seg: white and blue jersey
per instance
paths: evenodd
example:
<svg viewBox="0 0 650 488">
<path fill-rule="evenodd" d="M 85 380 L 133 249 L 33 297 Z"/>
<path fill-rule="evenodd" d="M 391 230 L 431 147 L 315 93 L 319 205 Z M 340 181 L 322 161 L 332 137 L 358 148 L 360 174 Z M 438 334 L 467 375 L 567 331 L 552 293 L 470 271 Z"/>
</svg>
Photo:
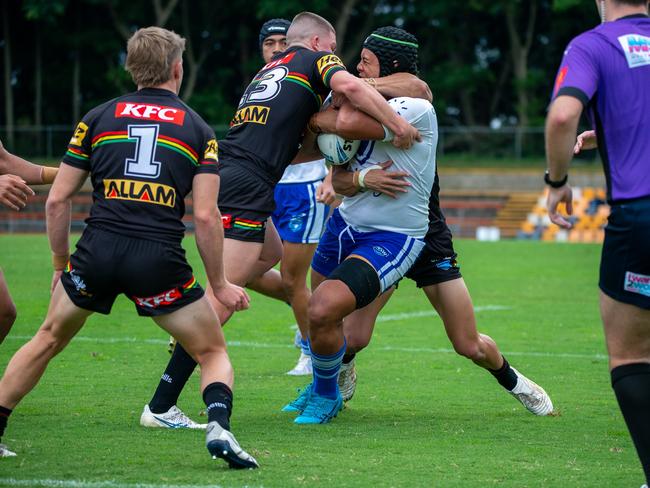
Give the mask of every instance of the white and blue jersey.
<svg viewBox="0 0 650 488">
<path fill-rule="evenodd" d="M 436 171 L 436 150 L 438 139 L 437 118 L 433 107 L 427 100 L 405 97 L 397 97 L 388 102 L 395 112 L 419 130 L 422 142 L 416 142 L 409 150 L 402 150 L 395 147 L 389 142 L 377 141 L 363 141 L 356 156 L 349 165 L 350 171 L 355 171 L 390 160 L 394 162 L 387 171 L 404 171 L 411 175 L 407 180 L 411 185 L 406 192 L 394 198 L 368 190 L 359 192 L 351 197 L 345 197 L 340 207 L 341 216 L 356 230 L 365 231 L 383 230 L 404 233 L 412 237 L 422 238 L 426 235 L 428 226 L 428 206 Z"/>
<path fill-rule="evenodd" d="M 312 269 L 327 277 L 345 259 L 352 256 L 360 258 L 372 265 L 380 278 L 381 293 L 401 279 L 413 264 L 424 247 L 424 240 L 429 224 L 428 207 L 435 176 L 435 154 L 438 136 L 436 115 L 432 105 L 425 100 L 402 97 L 388 101 L 392 108 L 401 116 L 418 129 L 423 140 L 407 150 L 396 149 L 390 142 L 372 141 L 362 143 L 355 160 L 349 165 L 352 171 L 390 160 L 394 162 L 389 170 L 404 171 L 411 175 L 408 179 L 411 185 L 406 193 L 394 198 L 370 191 L 360 192 L 351 197 L 344 197 L 341 205 L 332 215 L 312 261 Z"/>
<path fill-rule="evenodd" d="M 395 283 L 400 280 L 413 264 L 424 247 L 423 239 L 414 238 L 402 233 L 384 231 L 362 232 L 355 230 L 342 218 L 337 208 L 328 221 L 326 230 L 321 239 L 312 260 L 312 269 L 326 277 L 330 275 L 333 270 L 347 258 L 351 256 L 359 257 L 370 264 L 377 272 L 380 282 L 380 292 L 384 292 Z"/>
</svg>

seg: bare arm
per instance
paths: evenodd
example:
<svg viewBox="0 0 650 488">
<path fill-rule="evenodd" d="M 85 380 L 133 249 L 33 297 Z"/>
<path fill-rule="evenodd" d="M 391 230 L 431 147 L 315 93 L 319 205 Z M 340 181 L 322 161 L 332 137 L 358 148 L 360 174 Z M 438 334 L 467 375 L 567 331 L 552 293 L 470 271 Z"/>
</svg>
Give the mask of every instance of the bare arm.
<svg viewBox="0 0 650 488">
<path fill-rule="evenodd" d="M 332 75 L 330 86 L 332 90 L 342 93 L 349 99 L 353 106 L 366 113 L 384 125 L 394 134 L 393 143 L 396 147 L 407 149 L 416 141 L 420 140 L 419 132 L 407 122 L 396 114 L 381 95 L 367 84 L 345 71 L 338 71 Z"/>
<path fill-rule="evenodd" d="M 552 104 L 546 122 L 546 157 L 550 180 L 561 181 L 568 173 L 569 165 L 574 153 L 574 148 L 578 124 L 583 108 L 582 104 L 578 99 L 568 96 L 560 96 Z M 559 188 L 550 188 L 547 203 L 547 208 L 551 221 L 562 227 L 569 228 L 570 224 L 557 210 L 559 203 L 565 202 L 568 214 L 572 214 L 572 194 L 571 187 L 567 184 Z"/>
<path fill-rule="evenodd" d="M 367 78 L 363 80 L 376 89 L 380 94 L 389 99 L 402 96 L 407 97 L 424 99 L 430 102 L 433 101 L 432 93 L 427 83 L 410 73 L 395 73 L 390 75 L 378 78 Z"/>
<path fill-rule="evenodd" d="M 392 165 L 392 161 L 388 161 L 378 165 L 374 168 L 366 171 L 363 182 L 363 188 L 382 193 L 392 198 L 397 198 L 398 194 L 407 192 L 410 183 L 404 179 L 410 175 L 403 171 L 397 171 L 391 172 L 386 170 Z M 333 166 L 333 170 L 332 183 L 336 192 L 342 195 L 350 197 L 355 195 L 362 187 L 359 182 L 359 175 L 360 171 L 351 172 L 346 170 L 344 166 Z"/>
<path fill-rule="evenodd" d="M 88 176 L 88 172 L 62 163 L 59 176 L 51 188 L 46 204 L 46 214 L 47 232 L 51 250 L 54 269 L 54 274 L 52 282 L 52 290 L 58 281 L 59 277 L 69 258 L 69 240 L 71 209 L 71 200 L 81 187 Z"/>
<path fill-rule="evenodd" d="M 300 148 L 298 152 L 290 164 L 297 164 L 315 161 L 322 158 L 322 156 L 317 146 L 316 140 L 317 134 L 313 133 L 309 128 L 306 128 Z"/>
<path fill-rule="evenodd" d="M 382 140 L 384 137 L 384 130 L 380 123 L 368 115 L 358 110 L 348 101 L 344 101 L 340 107 L 336 109 L 331 106 L 327 110 L 314 114 L 310 120 L 309 127 L 317 133 L 333 133 L 350 140 Z"/>
<path fill-rule="evenodd" d="M 224 234 L 220 211 L 217 206 L 217 201 L 220 180 L 218 175 L 212 174 L 198 174 L 194 177 L 192 190 L 193 202 L 193 216 L 195 227 L 196 244 L 210 284 L 216 297 L 227 307 L 236 310 L 248 308 L 249 298 L 245 291 L 239 287 L 228 282 L 225 276 L 223 261 L 223 248 Z"/>
<path fill-rule="evenodd" d="M 28 184 L 35 184 L 52 183 L 58 169 L 37 165 L 27 161 L 15 155 L 10 153 L 4 148 L 0 141 L 0 174 L 12 174 L 18 176 Z"/>
</svg>

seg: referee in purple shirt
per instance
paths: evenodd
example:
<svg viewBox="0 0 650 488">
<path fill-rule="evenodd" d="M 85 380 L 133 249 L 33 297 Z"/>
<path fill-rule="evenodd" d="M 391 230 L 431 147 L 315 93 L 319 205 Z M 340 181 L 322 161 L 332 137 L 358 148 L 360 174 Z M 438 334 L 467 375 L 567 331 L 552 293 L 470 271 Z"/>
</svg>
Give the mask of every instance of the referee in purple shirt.
<svg viewBox="0 0 650 488">
<path fill-rule="evenodd" d="M 558 212 L 558 203 L 565 202 L 568 214 L 572 213 L 572 190 L 567 182 L 569 165 L 574 152 L 597 145 L 603 162 L 611 214 L 606 228 L 600 268 L 600 306 L 609 356 L 612 385 L 644 470 L 646 481 L 650 479 L 650 20 L 648 16 L 648 0 L 596 0 L 603 24 L 574 38 L 566 49 L 556 80 L 553 97 L 546 123 L 546 149 L 548 169 L 544 179 L 549 189 L 547 206 L 551 221 L 562 227 L 570 228 L 571 224 Z M 576 144 L 577 126 L 584 109 L 595 129 L 580 135 Z"/>
</svg>

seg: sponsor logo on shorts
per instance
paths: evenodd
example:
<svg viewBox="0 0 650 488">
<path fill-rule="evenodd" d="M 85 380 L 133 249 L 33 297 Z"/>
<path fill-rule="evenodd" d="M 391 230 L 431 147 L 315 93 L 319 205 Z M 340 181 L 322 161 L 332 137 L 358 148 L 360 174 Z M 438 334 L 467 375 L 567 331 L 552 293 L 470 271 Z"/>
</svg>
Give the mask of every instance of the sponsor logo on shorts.
<svg viewBox="0 0 650 488">
<path fill-rule="evenodd" d="M 135 201 L 161 205 L 173 208 L 175 206 L 176 192 L 174 188 L 170 186 L 161 184 L 122 179 L 104 179 L 104 193 L 106 199 L 115 199 Z"/>
<path fill-rule="evenodd" d="M 87 134 L 88 126 L 84 123 L 80 121 L 77 126 L 69 143 L 70 145 L 81 146 L 83 141 Z"/>
<path fill-rule="evenodd" d="M 66 270 L 69 274 L 70 278 L 74 285 L 77 291 L 83 296 L 92 297 L 92 294 L 87 292 L 85 283 L 83 279 L 79 275 L 75 274 L 75 270 L 68 264 L 68 266 Z"/>
<path fill-rule="evenodd" d="M 376 252 L 374 253 L 383 257 L 388 257 L 390 254 L 386 249 L 380 246 L 373 246 L 373 251 Z"/>
<path fill-rule="evenodd" d="M 175 288 L 151 297 L 140 298 L 142 297 L 133 297 L 137 305 L 146 308 L 152 308 L 154 309 L 160 306 L 165 306 L 170 305 L 183 296 L 178 288 Z"/>
<path fill-rule="evenodd" d="M 289 229 L 293 232 L 297 232 L 304 228 L 304 219 L 306 215 L 305 213 L 304 213 L 292 216 L 288 224 Z"/>
<path fill-rule="evenodd" d="M 222 214 L 222 224 L 224 229 L 228 229 L 232 227 L 232 215 L 230 214 Z"/>
<path fill-rule="evenodd" d="M 231 121 L 230 126 L 233 127 L 248 123 L 253 123 L 262 125 L 266 125 L 270 111 L 270 107 L 255 105 L 251 105 L 239 109 Z"/>
<path fill-rule="evenodd" d="M 149 120 L 172 123 L 178 125 L 183 125 L 185 114 L 184 110 L 177 108 L 158 105 L 126 102 L 121 102 L 116 105 L 115 114 L 116 119 L 125 117 L 143 120 Z"/>
<path fill-rule="evenodd" d="M 228 229 L 232 227 L 232 215 L 230 214 L 222 214 L 222 225 L 224 229 Z"/>
<path fill-rule="evenodd" d="M 633 293 L 635 293 L 649 297 L 650 297 L 650 276 L 633 273 L 628 271 L 625 275 L 624 290 Z"/>
<path fill-rule="evenodd" d="M 445 271 L 450 269 L 455 266 L 455 262 L 452 262 L 450 258 L 446 258 L 446 259 L 434 261 L 434 264 L 438 269 L 442 270 L 446 270 Z"/>
</svg>

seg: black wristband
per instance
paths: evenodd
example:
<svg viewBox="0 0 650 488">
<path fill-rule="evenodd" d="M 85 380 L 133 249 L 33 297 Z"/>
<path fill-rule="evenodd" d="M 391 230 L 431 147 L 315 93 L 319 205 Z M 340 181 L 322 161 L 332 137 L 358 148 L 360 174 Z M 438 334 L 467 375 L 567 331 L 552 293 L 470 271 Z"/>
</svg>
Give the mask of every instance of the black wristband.
<svg viewBox="0 0 650 488">
<path fill-rule="evenodd" d="M 550 175 L 548 170 L 547 170 L 544 175 L 544 180 L 545 184 L 546 184 L 553 188 L 560 188 L 566 184 L 568 180 L 568 173 L 562 180 L 556 181 L 554 181 L 550 179 Z"/>
</svg>

